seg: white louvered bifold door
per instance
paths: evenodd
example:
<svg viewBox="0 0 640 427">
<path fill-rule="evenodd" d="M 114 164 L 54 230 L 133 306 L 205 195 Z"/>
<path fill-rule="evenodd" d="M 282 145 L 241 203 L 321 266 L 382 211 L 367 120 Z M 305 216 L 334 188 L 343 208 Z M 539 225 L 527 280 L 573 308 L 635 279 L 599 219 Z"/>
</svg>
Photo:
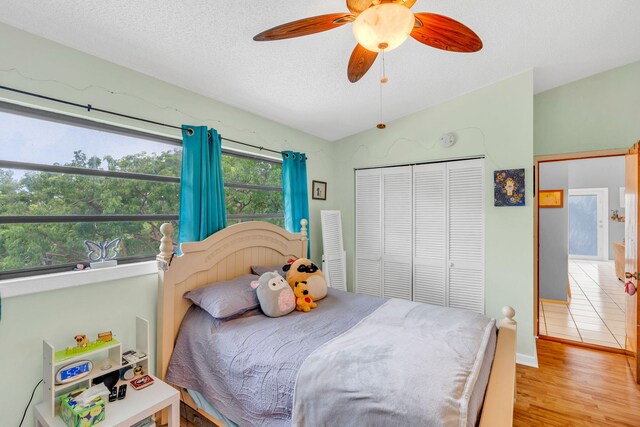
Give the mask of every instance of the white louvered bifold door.
<svg viewBox="0 0 640 427">
<path fill-rule="evenodd" d="M 413 284 L 413 301 L 443 306 L 447 305 L 447 267 L 446 198 L 446 163 L 435 163 L 414 166 L 413 173 L 414 203 L 414 250 L 413 267 L 414 271 Z"/>
<path fill-rule="evenodd" d="M 382 296 L 382 221 L 381 202 L 382 193 L 381 176 L 381 169 L 356 170 L 356 183 L 355 188 L 356 210 L 355 273 L 355 291 L 359 293 L 377 296 Z"/>
<path fill-rule="evenodd" d="M 448 222 L 448 278 L 449 282 L 448 301 L 448 306 L 484 313 L 484 180 L 483 159 L 453 162 L 447 164 L 448 195 L 447 200 Z"/>
<path fill-rule="evenodd" d="M 344 251 L 342 229 L 341 212 L 333 210 L 321 210 L 321 218 L 323 242 L 323 272 L 329 286 L 341 290 L 346 291 L 346 252 Z"/>
<path fill-rule="evenodd" d="M 412 166 L 386 168 L 382 170 L 383 196 L 383 224 L 382 228 L 383 242 L 383 251 L 382 255 L 383 263 L 383 296 L 387 298 L 399 298 L 411 300 L 412 296 L 412 202 L 413 195 L 412 186 Z"/>
</svg>

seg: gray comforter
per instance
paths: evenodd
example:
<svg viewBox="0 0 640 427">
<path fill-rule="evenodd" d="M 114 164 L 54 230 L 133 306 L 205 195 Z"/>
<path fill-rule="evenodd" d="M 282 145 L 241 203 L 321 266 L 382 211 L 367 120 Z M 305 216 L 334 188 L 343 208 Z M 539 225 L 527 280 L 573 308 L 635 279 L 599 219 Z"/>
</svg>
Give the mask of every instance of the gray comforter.
<svg viewBox="0 0 640 427">
<path fill-rule="evenodd" d="M 495 332 L 495 322 L 479 314 L 401 300 L 390 300 L 346 333 L 320 347 L 305 360 L 298 375 L 295 392 L 292 424 L 296 426 L 460 426 L 475 425 L 479 407 L 470 407 L 471 396 L 483 364 L 487 346 Z"/>
<path fill-rule="evenodd" d="M 278 318 L 270 318 L 255 310 L 230 320 L 217 320 L 195 305 L 190 309 L 183 321 L 168 370 L 167 381 L 175 385 L 200 392 L 218 410 L 231 420 L 242 426 L 283 426 L 291 424 L 291 413 L 295 383 L 298 372 L 305 359 L 320 346 L 347 331 L 387 301 L 381 298 L 358 295 L 330 289 L 327 297 L 318 302 L 318 307 L 307 313 L 297 312 Z"/>
<path fill-rule="evenodd" d="M 495 346 L 495 322 L 479 314 L 399 300 L 387 300 L 329 289 L 328 297 L 318 302 L 318 308 L 308 313 L 295 312 L 280 318 L 268 318 L 256 310 L 231 320 L 216 320 L 203 310 L 193 306 L 183 321 L 166 378 L 170 383 L 200 392 L 217 409 L 239 425 L 279 426 L 290 425 L 308 426 L 351 425 L 355 426 L 398 425 L 407 426 L 430 425 L 462 426 L 474 424 L 480 404 L 470 405 L 471 395 L 483 365 L 490 365 L 491 360 L 483 360 L 487 343 Z M 487 353 L 492 358 L 493 350 Z"/>
</svg>

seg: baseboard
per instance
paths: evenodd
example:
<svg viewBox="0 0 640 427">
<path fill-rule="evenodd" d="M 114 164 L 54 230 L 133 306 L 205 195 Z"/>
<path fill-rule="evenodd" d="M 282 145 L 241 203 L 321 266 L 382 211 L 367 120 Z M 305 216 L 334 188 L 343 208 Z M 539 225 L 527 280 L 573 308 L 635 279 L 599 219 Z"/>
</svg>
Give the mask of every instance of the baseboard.
<svg viewBox="0 0 640 427">
<path fill-rule="evenodd" d="M 534 346 L 534 355 L 532 356 L 519 353 L 516 354 L 516 363 L 519 364 L 536 368 L 538 368 L 537 350 L 536 350 Z"/>
</svg>

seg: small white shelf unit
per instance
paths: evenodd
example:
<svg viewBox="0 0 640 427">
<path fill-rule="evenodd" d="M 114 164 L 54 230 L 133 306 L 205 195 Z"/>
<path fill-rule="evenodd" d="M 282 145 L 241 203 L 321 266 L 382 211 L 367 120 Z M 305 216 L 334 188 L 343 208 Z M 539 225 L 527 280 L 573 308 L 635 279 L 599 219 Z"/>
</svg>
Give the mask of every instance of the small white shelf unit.
<svg viewBox="0 0 640 427">
<path fill-rule="evenodd" d="M 55 347 L 47 341 L 43 341 L 43 370 L 44 398 L 43 402 L 47 407 L 45 412 L 47 416 L 54 417 L 59 413 L 59 396 L 65 394 L 82 387 L 90 387 L 93 379 L 121 369 L 126 366 L 142 366 L 144 373 L 149 374 L 149 321 L 140 317 L 136 317 L 136 348 L 124 350 L 133 350 L 147 355 L 132 364 L 122 364 L 122 343 L 116 340 L 111 345 L 107 345 L 95 350 L 80 354 L 55 362 Z M 90 360 L 93 365 L 91 372 L 85 377 L 63 384 L 55 384 L 56 372 L 62 367 L 79 360 Z M 107 369 L 101 369 L 106 364 L 112 365 Z M 108 359 L 108 363 L 104 362 Z"/>
</svg>

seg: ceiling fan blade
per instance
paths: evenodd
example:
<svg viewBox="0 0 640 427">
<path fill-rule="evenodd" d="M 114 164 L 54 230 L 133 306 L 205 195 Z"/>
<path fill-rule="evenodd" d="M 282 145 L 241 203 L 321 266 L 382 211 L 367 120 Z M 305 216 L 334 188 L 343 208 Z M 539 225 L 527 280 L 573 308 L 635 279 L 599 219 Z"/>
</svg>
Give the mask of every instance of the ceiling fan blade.
<svg viewBox="0 0 640 427">
<path fill-rule="evenodd" d="M 347 7 L 350 11 L 350 12 L 354 14 L 358 14 L 360 13 L 371 6 L 372 2 L 372 0 L 346 0 Z"/>
<path fill-rule="evenodd" d="M 418 41 L 432 47 L 444 50 L 458 52 L 475 52 L 481 50 L 483 46 L 481 39 L 469 28 L 463 24 L 448 17 L 436 14 L 426 13 L 416 13 L 415 18 L 423 24 L 420 26 L 416 25 L 410 35 Z"/>
<path fill-rule="evenodd" d="M 352 20 L 350 14 L 340 13 L 315 16 L 283 24 L 262 32 L 254 36 L 253 40 L 258 41 L 266 41 L 279 40 L 303 36 L 326 31 L 340 26 Z"/>
<path fill-rule="evenodd" d="M 354 83 L 361 79 L 367 72 L 375 61 L 378 54 L 378 52 L 373 52 L 366 49 L 359 44 L 358 44 L 353 51 L 349 60 L 347 74 L 350 82 Z"/>
</svg>

